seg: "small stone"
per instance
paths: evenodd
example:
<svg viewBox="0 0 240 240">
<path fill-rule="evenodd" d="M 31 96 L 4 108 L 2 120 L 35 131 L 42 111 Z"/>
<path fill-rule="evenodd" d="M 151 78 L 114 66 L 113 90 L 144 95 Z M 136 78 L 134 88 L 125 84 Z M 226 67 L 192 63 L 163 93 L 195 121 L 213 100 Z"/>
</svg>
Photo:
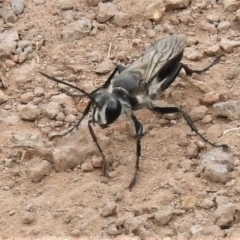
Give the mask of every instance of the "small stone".
<svg viewBox="0 0 240 240">
<path fill-rule="evenodd" d="M 25 6 L 24 4 L 24 0 L 13 0 L 11 3 L 12 11 L 13 9 L 14 14 L 19 15 L 23 12 Z"/>
<path fill-rule="evenodd" d="M 56 115 L 56 120 L 59 121 L 64 121 L 65 117 L 64 113 L 63 112 L 59 112 L 57 116 Z"/>
<path fill-rule="evenodd" d="M 33 100 L 34 96 L 32 92 L 27 92 L 23 94 L 22 94 L 20 98 L 20 103 L 25 104 L 26 104 L 31 101 Z"/>
<path fill-rule="evenodd" d="M 5 93 L 1 90 L 0 91 L 0 104 L 2 104 L 6 102 L 7 102 L 8 98 Z"/>
<path fill-rule="evenodd" d="M 144 18 L 155 22 L 156 23 L 160 22 L 159 21 L 162 17 L 165 11 L 165 6 L 163 2 L 158 0 L 152 3 L 148 4 L 148 5 L 144 12 Z"/>
<path fill-rule="evenodd" d="M 118 27 L 125 27 L 129 26 L 130 22 L 130 16 L 127 14 L 123 12 L 117 12 L 114 17 L 112 23 Z"/>
<path fill-rule="evenodd" d="M 197 157 L 199 152 L 199 150 L 196 144 L 194 143 L 190 143 L 187 147 L 185 155 L 186 157 L 191 159 Z"/>
<path fill-rule="evenodd" d="M 204 50 L 204 53 L 209 56 L 216 56 L 220 51 L 220 47 L 217 43 L 216 45 L 214 45 L 210 47 L 208 47 L 208 48 Z"/>
<path fill-rule="evenodd" d="M 187 159 L 183 161 L 182 160 L 180 164 L 183 169 L 187 171 L 190 171 L 192 165 L 192 161 L 188 159 Z"/>
<path fill-rule="evenodd" d="M 71 114 L 70 114 L 66 116 L 64 120 L 66 122 L 71 123 L 75 123 L 77 119 L 75 115 Z"/>
<path fill-rule="evenodd" d="M 146 33 L 149 38 L 151 39 L 155 38 L 156 34 L 156 32 L 152 29 L 147 29 Z"/>
<path fill-rule="evenodd" d="M 139 217 L 130 217 L 127 219 L 126 220 L 124 224 L 124 227 L 127 233 L 131 233 L 134 232 L 144 225 L 143 220 Z"/>
<path fill-rule="evenodd" d="M 51 169 L 51 165 L 48 161 L 44 160 L 40 163 L 40 164 L 34 167 L 27 170 L 26 171 L 27 176 L 34 182 L 39 182 L 44 176 L 48 176 L 50 173 Z"/>
<path fill-rule="evenodd" d="M 231 80 L 236 78 L 237 76 L 238 78 L 239 73 L 239 69 L 236 67 L 231 67 L 228 72 L 227 75 L 227 79 Z"/>
<path fill-rule="evenodd" d="M 183 200 L 181 206 L 181 208 L 186 210 L 191 209 L 195 206 L 198 200 L 195 196 L 186 196 Z"/>
<path fill-rule="evenodd" d="M 47 115 L 50 119 L 54 119 L 59 113 L 61 109 L 61 107 L 59 103 L 57 102 L 50 102 L 46 107 L 46 113 Z"/>
<path fill-rule="evenodd" d="M 83 171 L 90 172 L 94 170 L 94 169 L 93 165 L 91 161 L 85 161 L 81 166 L 81 168 Z"/>
<path fill-rule="evenodd" d="M 14 13 L 10 5 L 5 5 L 2 9 L 2 17 L 5 23 L 14 23 L 18 20 L 17 17 Z"/>
<path fill-rule="evenodd" d="M 230 22 L 226 21 L 221 21 L 218 25 L 218 27 L 217 27 L 219 31 L 226 30 L 228 30 L 229 29 L 231 25 L 230 26 Z"/>
<path fill-rule="evenodd" d="M 184 9 L 188 7 L 190 4 L 190 0 L 167 0 L 165 1 L 166 7 L 167 12 L 169 10 L 171 10 Z"/>
<path fill-rule="evenodd" d="M 80 237 L 81 236 L 81 232 L 80 229 L 75 229 L 71 231 L 71 235 L 74 237 Z"/>
<path fill-rule="evenodd" d="M 27 58 L 27 52 L 22 52 L 20 53 L 19 53 L 18 57 L 19 61 L 18 59 L 19 63 L 21 63 L 25 62 L 25 61 Z"/>
<path fill-rule="evenodd" d="M 92 160 L 92 165 L 96 168 L 101 168 L 102 166 L 102 158 L 100 157 L 93 157 Z"/>
<path fill-rule="evenodd" d="M 41 97 L 43 95 L 44 91 L 45 90 L 41 87 L 36 87 L 34 90 L 34 95 L 37 97 Z"/>
<path fill-rule="evenodd" d="M 193 109 L 192 110 L 189 114 L 192 120 L 195 121 L 203 119 L 206 115 L 208 111 L 208 108 L 204 106 L 199 106 L 201 107 L 196 107 Z"/>
<path fill-rule="evenodd" d="M 200 98 L 200 103 L 203 105 L 207 106 L 211 106 L 216 103 L 220 101 L 220 97 L 219 97 L 220 95 L 218 93 L 214 92 L 208 92 L 210 93 L 205 93 L 201 99 Z"/>
<path fill-rule="evenodd" d="M 190 233 L 193 235 L 195 235 L 203 233 L 204 231 L 203 227 L 199 225 L 195 225 L 190 228 Z"/>
<path fill-rule="evenodd" d="M 39 118 L 39 117 L 41 113 L 41 111 L 38 106 L 36 106 L 30 103 L 29 103 L 25 105 L 20 107 L 20 113 L 19 111 L 20 117 L 21 119 L 25 120 L 34 121 Z"/>
<path fill-rule="evenodd" d="M 215 206 L 215 203 L 210 199 L 206 198 L 202 200 L 203 201 L 199 203 L 199 206 L 205 209 L 209 209 Z"/>
<path fill-rule="evenodd" d="M 184 56 L 189 60 L 192 60 L 197 61 L 203 58 L 203 54 L 199 52 L 192 47 L 187 47 L 189 48 L 186 48 L 184 52 Z"/>
<path fill-rule="evenodd" d="M 230 202 L 229 198 L 225 196 L 217 196 L 215 200 L 215 201 L 217 205 L 217 207 L 221 206 L 226 205 Z"/>
<path fill-rule="evenodd" d="M 116 214 L 117 210 L 117 204 L 116 206 L 115 202 L 108 202 L 103 208 L 101 212 L 101 216 L 106 217 L 112 216 L 112 215 Z"/>
<path fill-rule="evenodd" d="M 32 224 L 34 221 L 34 216 L 32 212 L 26 211 L 28 212 L 26 212 L 23 214 L 22 223 L 25 224 Z"/>
<path fill-rule="evenodd" d="M 113 3 L 109 2 L 105 3 L 99 3 L 98 6 L 99 8 L 97 16 L 97 21 L 101 23 L 103 23 L 107 22 L 111 18 L 117 14 L 118 10 L 117 6 Z"/>
<path fill-rule="evenodd" d="M 207 124 L 212 122 L 213 120 L 212 116 L 210 115 L 208 115 L 204 117 L 201 121 L 203 124 Z"/>
<path fill-rule="evenodd" d="M 15 210 L 11 210 L 9 213 L 9 216 L 14 216 L 16 212 Z"/>
<path fill-rule="evenodd" d="M 72 9 L 74 4 L 73 3 L 71 0 L 59 0 L 59 2 L 61 10 L 68 10 Z"/>
<path fill-rule="evenodd" d="M 14 61 L 13 61 L 9 59 L 6 59 L 5 62 L 6 63 L 4 63 L 7 68 L 12 68 L 17 65 L 16 64 Z"/>
<path fill-rule="evenodd" d="M 96 69 L 95 72 L 100 74 L 104 74 L 109 72 L 112 71 L 113 67 L 113 63 L 109 60 L 105 60 L 99 64 Z"/>
<path fill-rule="evenodd" d="M 110 236 L 114 236 L 118 235 L 118 231 L 115 225 L 110 225 L 112 226 L 108 227 L 106 231 Z"/>
<path fill-rule="evenodd" d="M 32 42 L 29 40 L 20 40 L 19 42 L 18 40 L 17 46 L 21 48 L 22 49 L 24 49 L 28 47 L 28 46 L 32 46 Z"/>
<path fill-rule="evenodd" d="M 216 164 L 210 164 L 205 167 L 205 175 L 209 180 L 213 182 L 226 183 L 229 181 L 230 181 L 230 176 L 226 165 L 222 164 L 218 164 L 214 163 Z"/>
<path fill-rule="evenodd" d="M 204 31 L 205 31 L 209 32 L 213 34 L 217 33 L 217 29 L 214 24 L 212 24 L 206 21 L 201 21 L 199 25 L 200 25 L 200 28 Z"/>
<path fill-rule="evenodd" d="M 223 0 L 224 9 L 227 11 L 232 12 L 237 11 L 235 10 L 239 9 L 240 4 L 238 0 Z"/>
<path fill-rule="evenodd" d="M 213 212 L 213 217 L 215 224 L 221 228 L 231 228 L 229 227 L 233 226 L 234 222 L 235 209 L 233 204 L 231 203 L 229 203 L 218 207 L 214 213 Z"/>
<path fill-rule="evenodd" d="M 157 225 L 159 226 L 163 226 L 169 223 L 171 220 L 173 213 L 173 208 L 170 206 L 166 206 L 164 207 L 156 212 L 156 213 L 153 214 L 153 216 L 155 220 Z"/>
<path fill-rule="evenodd" d="M 34 4 L 37 5 L 44 4 L 45 2 L 45 0 L 33 0 Z"/>
<path fill-rule="evenodd" d="M 235 47 L 236 48 L 240 46 L 240 41 L 230 40 L 226 38 L 222 38 L 220 42 L 220 45 L 223 50 L 228 53 L 232 51 Z"/>
<path fill-rule="evenodd" d="M 216 140 L 217 138 L 221 137 L 222 133 L 222 129 L 220 124 L 215 124 L 211 125 L 208 129 L 207 128 L 206 135 L 208 138 Z"/>
<path fill-rule="evenodd" d="M 178 145 L 184 147 L 188 146 L 189 145 L 189 141 L 186 133 L 184 132 L 180 134 L 178 138 Z"/>
<path fill-rule="evenodd" d="M 87 1 L 90 6 L 99 6 L 97 5 L 101 2 L 105 2 L 108 0 L 89 0 Z"/>
</svg>

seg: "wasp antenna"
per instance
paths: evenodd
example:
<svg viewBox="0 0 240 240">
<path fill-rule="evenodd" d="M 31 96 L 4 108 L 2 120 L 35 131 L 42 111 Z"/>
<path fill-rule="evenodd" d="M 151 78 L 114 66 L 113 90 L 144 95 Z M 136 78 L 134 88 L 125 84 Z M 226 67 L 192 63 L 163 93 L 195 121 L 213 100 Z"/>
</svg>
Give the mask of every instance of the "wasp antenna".
<svg viewBox="0 0 240 240">
<path fill-rule="evenodd" d="M 58 83 L 60 83 L 66 85 L 75 89 L 86 95 L 88 97 L 97 105 L 98 105 L 98 104 L 92 96 L 88 93 L 82 89 L 78 88 L 79 87 L 73 86 L 73 85 L 63 81 L 50 76 L 40 71 L 39 72 L 40 74 Z"/>
</svg>

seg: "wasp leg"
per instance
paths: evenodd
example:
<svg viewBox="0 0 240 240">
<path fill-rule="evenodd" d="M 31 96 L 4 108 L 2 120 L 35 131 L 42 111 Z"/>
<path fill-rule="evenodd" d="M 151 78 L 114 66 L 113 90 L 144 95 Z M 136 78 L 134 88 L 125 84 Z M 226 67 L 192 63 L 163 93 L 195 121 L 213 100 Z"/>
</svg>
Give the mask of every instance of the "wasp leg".
<svg viewBox="0 0 240 240">
<path fill-rule="evenodd" d="M 155 112 L 162 113 L 160 114 L 177 113 L 177 112 L 181 113 L 184 118 L 189 126 L 190 126 L 191 130 L 193 131 L 199 136 L 206 142 L 211 145 L 215 147 L 219 147 L 228 148 L 228 146 L 224 144 L 220 145 L 217 144 L 212 142 L 205 137 L 201 134 L 199 132 L 197 128 L 194 124 L 193 122 L 186 112 L 180 108 L 176 107 L 153 107 L 153 108 L 149 110 L 151 110 Z"/>
<path fill-rule="evenodd" d="M 49 139 L 52 139 L 58 137 L 66 136 L 67 134 L 72 132 L 76 127 L 77 130 L 79 126 L 82 121 L 88 113 L 90 110 L 92 103 L 90 100 L 89 102 L 85 109 L 84 110 L 83 114 L 82 116 L 74 126 L 67 131 L 65 133 L 61 134 L 54 135 L 54 136 Z"/>
<path fill-rule="evenodd" d="M 102 168 L 103 174 L 105 177 L 109 177 L 109 175 L 107 173 L 107 164 L 105 156 L 99 144 L 98 143 L 97 138 L 95 134 L 91 125 L 91 120 L 89 120 L 88 123 L 88 127 L 90 134 L 98 149 L 102 157 L 103 166 Z"/>
<path fill-rule="evenodd" d="M 133 120 L 137 137 L 136 146 L 136 159 L 135 170 L 134 175 L 130 183 L 128 188 L 131 190 L 135 184 L 136 182 L 137 175 L 139 170 L 139 159 L 141 155 L 141 139 L 143 130 L 143 126 L 142 125 L 138 120 L 134 114 L 132 114 L 131 117 L 132 121 Z"/>
<path fill-rule="evenodd" d="M 206 67 L 200 70 L 196 70 L 190 69 L 187 65 L 183 64 L 182 63 L 182 67 L 183 67 L 185 71 L 188 76 L 192 75 L 192 73 L 200 73 L 204 72 L 208 70 L 213 66 L 218 63 L 220 59 L 223 55 L 222 53 L 221 53 L 217 55 L 213 62 Z"/>
</svg>

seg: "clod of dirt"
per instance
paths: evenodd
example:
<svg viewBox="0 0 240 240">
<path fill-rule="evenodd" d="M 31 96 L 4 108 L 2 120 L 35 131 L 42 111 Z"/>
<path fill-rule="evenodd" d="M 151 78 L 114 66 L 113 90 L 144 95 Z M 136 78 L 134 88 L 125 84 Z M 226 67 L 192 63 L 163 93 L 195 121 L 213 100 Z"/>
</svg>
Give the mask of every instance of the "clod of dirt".
<svg viewBox="0 0 240 240">
<path fill-rule="evenodd" d="M 202 226 L 200 225 L 195 225 L 190 228 L 190 233 L 193 235 L 199 235 L 205 232 L 204 231 L 204 230 Z"/>
<path fill-rule="evenodd" d="M 121 12 L 117 12 L 114 17 L 112 23 L 118 27 L 127 27 L 130 23 L 130 15 L 126 14 L 128 13 Z"/>
<path fill-rule="evenodd" d="M 69 10 L 73 8 L 74 4 L 71 0 L 60 0 L 59 3 L 61 10 Z"/>
<path fill-rule="evenodd" d="M 19 39 L 19 36 L 17 31 L 5 31 L 2 33 L 0 33 L 0 58 L 5 57 L 9 57 L 11 56 L 11 52 L 14 52 L 16 48 L 17 44 L 17 40 Z"/>
<path fill-rule="evenodd" d="M 77 119 L 75 115 L 71 114 L 69 114 L 65 117 L 64 121 L 68 123 L 75 123 Z"/>
<path fill-rule="evenodd" d="M 163 226 L 169 223 L 170 222 L 173 215 L 173 207 L 171 206 L 167 206 L 163 207 L 155 213 L 153 215 L 155 221 L 158 226 Z"/>
<path fill-rule="evenodd" d="M 208 108 L 205 106 L 201 106 L 193 108 L 190 112 L 189 115 L 193 121 L 195 121 L 203 119 L 206 115 L 208 111 Z"/>
<path fill-rule="evenodd" d="M 25 224 L 29 224 L 33 223 L 35 219 L 34 220 L 34 216 L 32 212 L 26 211 L 23 215 L 22 219 L 22 223 Z"/>
<path fill-rule="evenodd" d="M 39 118 L 39 117 L 41 113 L 41 111 L 39 107 L 30 103 L 27 103 L 29 104 L 22 106 L 24 105 L 19 106 L 19 115 L 21 119 L 25 120 L 34 121 Z"/>
<path fill-rule="evenodd" d="M 25 92 L 27 93 L 23 93 L 20 98 L 20 103 L 25 104 L 26 104 L 31 101 L 33 100 L 34 96 L 32 92 Z"/>
<path fill-rule="evenodd" d="M 207 48 L 207 49 L 204 50 L 204 53 L 209 56 L 215 56 L 220 52 L 220 48 L 219 44 L 216 44 L 212 46 Z"/>
<path fill-rule="evenodd" d="M 228 228 L 232 226 L 233 226 L 234 222 L 235 208 L 233 204 L 232 203 L 228 203 L 228 204 L 220 206 L 219 206 L 213 214 L 212 216 L 214 220 L 215 224 L 221 228 Z"/>
<path fill-rule="evenodd" d="M 239 68 L 237 67 L 231 67 L 228 72 L 227 75 L 227 79 L 232 80 L 236 78 L 237 76 L 238 78 L 239 72 Z"/>
<path fill-rule="evenodd" d="M 117 210 L 117 206 L 115 202 L 108 202 L 103 208 L 101 211 L 101 216 L 106 217 L 112 216 L 116 214 Z"/>
<path fill-rule="evenodd" d="M 187 8 L 190 4 L 190 0 L 165 0 L 166 8 L 167 12 L 169 10 L 174 10 Z"/>
<path fill-rule="evenodd" d="M 198 205 L 200 206 L 200 207 L 205 209 L 209 209 L 215 206 L 215 205 L 214 201 L 208 198 L 203 199 Z"/>
<path fill-rule="evenodd" d="M 115 225 L 112 225 L 108 227 L 106 231 L 108 235 L 109 234 L 111 236 L 115 236 L 119 234 L 119 232 L 116 227 Z"/>
<path fill-rule="evenodd" d="M 199 150 L 196 144 L 194 143 L 190 143 L 187 147 L 185 155 L 186 157 L 191 159 L 197 157 L 199 152 Z"/>
<path fill-rule="evenodd" d="M 124 224 L 124 227 L 126 231 L 126 233 L 130 233 L 134 232 L 135 233 L 139 228 L 144 226 L 144 222 L 142 218 L 140 217 L 131 217 L 127 219 L 126 220 Z"/>
<path fill-rule="evenodd" d="M 213 33 L 211 34 L 216 34 L 218 30 L 217 29 L 214 24 L 212 24 L 205 20 L 204 20 L 200 22 L 200 28 L 205 31 L 208 32 Z"/>
<path fill-rule="evenodd" d="M 99 157 L 94 156 L 92 159 L 92 165 L 96 168 L 101 168 L 102 166 L 102 159 L 103 158 Z"/>
<path fill-rule="evenodd" d="M 8 68 L 12 68 L 17 65 L 16 64 L 14 61 L 13 61 L 9 59 L 6 59 L 4 63 L 5 67 Z"/>
<path fill-rule="evenodd" d="M 109 2 L 105 3 L 99 3 L 98 5 L 99 9 L 97 15 L 97 20 L 99 23 L 103 23 L 108 21 L 109 20 L 117 14 L 118 10 L 117 6 L 113 3 Z"/>
<path fill-rule="evenodd" d="M 0 91 L 0 104 L 5 103 L 8 99 L 8 98 L 5 93 L 1 90 Z"/>
<path fill-rule="evenodd" d="M 2 17 L 5 23 L 15 23 L 18 19 L 16 15 L 14 13 L 10 5 L 7 5 L 3 7 L 2 10 Z"/>
<path fill-rule="evenodd" d="M 222 130 L 221 125 L 217 124 L 214 124 L 210 126 L 206 131 L 206 136 L 210 139 L 214 140 L 214 141 L 218 139 L 222 134 Z"/>
<path fill-rule="evenodd" d="M 91 161 L 86 161 L 81 165 L 81 169 L 88 172 L 95 170 L 94 169 L 93 165 Z"/>
<path fill-rule="evenodd" d="M 92 24 L 90 19 L 84 18 L 82 16 L 82 18 L 65 26 L 61 33 L 63 41 L 66 42 L 71 42 L 75 40 L 79 40 L 86 37 L 90 33 L 92 26 Z"/>
<path fill-rule="evenodd" d="M 161 18 L 163 15 L 165 11 L 165 6 L 163 2 L 164 1 L 155 1 L 152 3 L 148 4 L 148 5 L 145 11 L 144 12 L 144 18 L 150 20 L 154 21 L 154 22 L 158 23 Z"/>
<path fill-rule="evenodd" d="M 236 48 L 240 46 L 240 41 L 232 40 L 230 40 L 226 38 L 222 38 L 220 42 L 220 46 L 224 51 L 228 53 L 232 51 L 235 47 Z"/>
<path fill-rule="evenodd" d="M 100 74 L 104 74 L 109 72 L 113 69 L 113 65 L 111 61 L 109 60 L 105 60 L 99 64 L 96 69 L 95 72 Z"/>
<path fill-rule="evenodd" d="M 182 209 L 187 210 L 194 208 L 194 207 L 197 203 L 198 199 L 194 196 L 186 196 L 183 200 L 181 206 Z"/>
<path fill-rule="evenodd" d="M 224 9 L 230 12 L 236 11 L 239 7 L 240 6 L 240 2 L 237 0 L 223 0 Z"/>
<path fill-rule="evenodd" d="M 228 100 L 230 101 L 215 103 L 213 106 L 212 112 L 214 116 L 218 116 L 230 118 L 228 119 L 232 120 L 238 120 L 240 117 L 240 101 L 234 100 Z"/>
<path fill-rule="evenodd" d="M 44 160 L 41 163 L 36 166 L 26 170 L 26 175 L 34 182 L 39 182 L 44 176 L 48 176 L 50 173 L 51 169 L 51 165 L 48 161 Z"/>
<path fill-rule="evenodd" d="M 24 0 L 13 0 L 11 3 L 12 11 L 13 9 L 14 14 L 19 15 L 23 12 L 25 6 L 24 4 Z"/>
<path fill-rule="evenodd" d="M 210 106 L 220 101 L 220 94 L 216 92 L 212 91 L 214 92 L 205 93 L 201 99 L 200 98 L 200 102 L 202 105 L 209 106 Z"/>
<path fill-rule="evenodd" d="M 203 54 L 196 50 L 192 47 L 187 47 L 189 48 L 186 48 L 184 52 L 184 56 L 189 60 L 198 61 L 202 59 L 203 58 Z"/>
<path fill-rule="evenodd" d="M 229 203 L 230 201 L 228 197 L 224 196 L 217 196 L 215 200 L 217 207 L 225 205 Z"/>
<path fill-rule="evenodd" d="M 226 165 L 222 164 L 218 164 L 214 163 L 216 164 L 210 164 L 205 167 L 205 175 L 209 180 L 213 182 L 226 183 L 229 181 L 230 181 L 230 177 L 229 172 Z"/>
<path fill-rule="evenodd" d="M 226 30 L 230 28 L 231 25 L 229 21 L 221 21 L 218 25 L 217 29 L 220 31 Z"/>
<path fill-rule="evenodd" d="M 37 87 L 35 88 L 33 94 L 34 92 L 35 97 L 41 97 L 43 95 L 44 91 L 45 90 L 41 87 Z"/>
<path fill-rule="evenodd" d="M 105 2 L 108 0 L 89 0 L 87 1 L 90 6 L 96 6 L 101 2 Z"/>
<path fill-rule="evenodd" d="M 19 63 L 21 63 L 25 62 L 26 58 L 27 60 L 28 53 L 26 52 L 21 52 L 20 54 L 19 52 L 18 59 Z"/>
<path fill-rule="evenodd" d="M 36 148 L 36 149 L 40 148 L 44 148 L 44 145 L 42 140 L 40 134 L 28 134 L 18 133 L 14 133 L 11 139 L 13 143 L 14 143 L 19 147 Z"/>
<path fill-rule="evenodd" d="M 51 119 L 53 119 L 58 115 L 61 110 L 61 107 L 59 103 L 57 102 L 51 102 L 47 104 L 46 108 L 46 112 L 47 116 Z"/>
</svg>

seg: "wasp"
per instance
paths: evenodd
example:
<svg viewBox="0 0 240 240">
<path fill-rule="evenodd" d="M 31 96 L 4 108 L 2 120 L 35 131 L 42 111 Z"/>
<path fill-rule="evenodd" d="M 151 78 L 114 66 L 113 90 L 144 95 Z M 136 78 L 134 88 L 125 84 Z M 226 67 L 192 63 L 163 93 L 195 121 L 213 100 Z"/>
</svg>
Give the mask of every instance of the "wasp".
<svg viewBox="0 0 240 240">
<path fill-rule="evenodd" d="M 184 50 L 187 46 L 187 38 L 185 34 L 174 34 L 165 37 L 157 41 L 149 47 L 135 60 L 126 66 L 121 65 L 117 65 L 104 84 L 100 87 L 90 93 L 68 83 L 50 76 L 42 72 L 40 74 L 58 83 L 64 84 L 72 88 L 77 90 L 87 96 L 90 100 L 81 117 L 75 125 L 63 134 L 57 136 L 62 136 L 68 134 L 78 127 L 87 114 L 92 110 L 92 114 L 88 121 L 88 128 L 92 138 L 96 145 L 102 157 L 103 167 L 103 175 L 108 176 L 105 156 L 99 144 L 96 136 L 91 125 L 97 123 L 103 129 L 114 123 L 118 119 L 120 115 L 125 114 L 132 119 L 136 133 L 136 158 L 134 175 L 128 187 L 131 189 L 135 185 L 139 169 L 139 162 L 141 154 L 141 139 L 143 135 L 143 125 L 137 118 L 133 112 L 145 108 L 160 114 L 181 113 L 184 118 L 191 129 L 193 131 L 207 143 L 215 147 L 222 147 L 227 145 L 219 145 L 212 142 L 202 135 L 186 112 L 181 107 L 163 107 L 154 105 L 153 101 L 156 97 L 161 95 L 166 89 L 170 87 L 177 77 L 181 69 L 185 69 L 186 75 L 191 76 L 194 72 L 199 74 L 208 70 L 220 60 L 221 54 L 217 56 L 213 62 L 203 69 L 199 70 L 190 69 L 188 66 L 181 62 L 183 57 Z"/>
</svg>

